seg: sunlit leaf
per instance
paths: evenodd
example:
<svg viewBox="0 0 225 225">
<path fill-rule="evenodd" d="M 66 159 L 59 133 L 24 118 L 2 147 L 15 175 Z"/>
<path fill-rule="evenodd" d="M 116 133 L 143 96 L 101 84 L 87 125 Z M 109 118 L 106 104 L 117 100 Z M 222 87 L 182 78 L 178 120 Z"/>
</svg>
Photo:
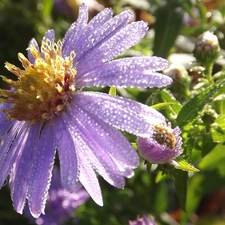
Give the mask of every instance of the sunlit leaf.
<svg viewBox="0 0 225 225">
<path fill-rule="evenodd" d="M 180 165 L 176 166 L 175 167 L 175 168 L 180 169 L 186 171 L 195 172 L 199 172 L 199 170 L 192 165 L 190 164 L 185 160 L 181 157 L 180 156 L 176 158 L 175 161 Z"/>
<path fill-rule="evenodd" d="M 175 103 L 171 102 L 162 102 L 164 103 L 160 103 L 150 106 L 153 108 L 159 111 L 168 107 L 169 106 L 171 106 Z"/>
</svg>

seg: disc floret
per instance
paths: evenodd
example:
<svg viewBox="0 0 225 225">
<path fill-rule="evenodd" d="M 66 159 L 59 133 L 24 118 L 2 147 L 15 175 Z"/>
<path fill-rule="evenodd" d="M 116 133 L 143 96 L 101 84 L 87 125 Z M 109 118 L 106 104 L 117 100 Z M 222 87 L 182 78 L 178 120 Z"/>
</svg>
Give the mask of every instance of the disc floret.
<svg viewBox="0 0 225 225">
<path fill-rule="evenodd" d="M 47 120 L 51 119 L 66 107 L 69 105 L 69 101 L 74 91 L 75 91 L 74 78 L 76 74 L 76 70 L 73 65 L 73 60 L 75 57 L 75 53 L 73 50 L 68 57 L 63 58 L 62 53 L 62 45 L 61 41 L 54 43 L 47 39 L 48 40 L 43 41 L 41 47 L 41 52 L 31 45 L 28 49 L 35 60 L 31 63 L 22 53 L 18 53 L 18 57 L 21 62 L 24 69 L 21 69 L 7 62 L 6 62 L 5 67 L 11 72 L 18 77 L 17 81 L 14 81 L 3 76 L 3 80 L 11 86 L 11 90 L 0 90 L 0 100 L 3 102 L 10 103 L 12 107 L 9 109 L 3 109 L 6 115 L 8 120 L 13 120 L 28 121 L 32 123 L 35 123 L 42 120 Z"/>
</svg>

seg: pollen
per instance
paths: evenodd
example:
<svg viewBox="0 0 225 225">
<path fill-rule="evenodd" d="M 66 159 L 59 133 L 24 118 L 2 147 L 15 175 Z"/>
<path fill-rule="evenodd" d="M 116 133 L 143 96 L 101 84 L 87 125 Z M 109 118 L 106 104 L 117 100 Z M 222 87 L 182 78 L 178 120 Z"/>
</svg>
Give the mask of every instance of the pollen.
<svg viewBox="0 0 225 225">
<path fill-rule="evenodd" d="M 167 127 L 159 125 L 155 125 L 155 128 L 153 133 L 153 137 L 160 145 L 164 145 L 170 149 L 171 149 L 171 150 L 175 148 L 177 141 L 176 142 L 176 137 L 174 135 Z"/>
<path fill-rule="evenodd" d="M 52 119 L 68 106 L 72 96 L 76 90 L 74 80 L 76 74 L 76 70 L 73 64 L 73 60 L 76 56 L 73 50 L 68 57 L 62 57 L 62 45 L 61 41 L 54 43 L 47 39 L 48 40 L 43 41 L 41 47 L 41 51 L 37 50 L 33 45 L 28 48 L 34 59 L 31 63 L 23 54 L 19 53 L 18 57 L 22 65 L 23 69 L 21 69 L 7 62 L 6 62 L 5 67 L 12 73 L 17 76 L 16 82 L 3 76 L 2 79 L 11 87 L 10 90 L 6 90 L 0 89 L 0 102 L 8 103 L 12 104 L 10 109 L 3 109 L 3 111 L 6 115 L 8 120 L 12 120 L 27 121 L 33 124 L 40 121 Z"/>
</svg>

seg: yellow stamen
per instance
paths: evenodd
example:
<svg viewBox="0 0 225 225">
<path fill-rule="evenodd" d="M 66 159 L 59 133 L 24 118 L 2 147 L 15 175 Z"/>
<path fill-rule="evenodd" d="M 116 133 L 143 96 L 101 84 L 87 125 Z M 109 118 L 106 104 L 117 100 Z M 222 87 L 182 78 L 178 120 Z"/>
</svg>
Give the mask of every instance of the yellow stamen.
<svg viewBox="0 0 225 225">
<path fill-rule="evenodd" d="M 47 39 L 48 40 L 42 42 L 41 53 L 32 45 L 28 48 L 34 59 L 34 63 L 31 63 L 23 54 L 19 53 L 18 57 L 21 62 L 24 69 L 21 69 L 7 62 L 6 62 L 5 67 L 11 72 L 19 78 L 16 82 L 3 76 L 3 80 L 11 86 L 11 90 L 6 90 L 0 89 L 0 102 L 7 102 L 12 104 L 12 109 L 4 109 L 3 111 L 7 115 L 7 119 L 10 120 L 16 119 L 22 121 L 27 121 L 31 123 L 35 123 L 44 120 L 52 119 L 54 116 L 67 107 L 72 95 L 75 90 L 74 79 L 76 74 L 76 70 L 73 65 L 73 60 L 75 56 L 75 52 L 73 50 L 68 57 L 63 58 L 62 53 L 62 45 L 61 41 L 54 43 Z"/>
</svg>

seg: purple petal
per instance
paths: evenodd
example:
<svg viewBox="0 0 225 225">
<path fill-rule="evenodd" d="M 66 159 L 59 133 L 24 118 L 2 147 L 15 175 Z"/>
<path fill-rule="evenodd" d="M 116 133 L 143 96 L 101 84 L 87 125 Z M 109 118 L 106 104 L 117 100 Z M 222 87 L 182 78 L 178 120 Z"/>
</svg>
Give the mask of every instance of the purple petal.
<svg viewBox="0 0 225 225">
<path fill-rule="evenodd" d="M 10 181 L 10 183 L 11 197 L 13 201 L 13 205 L 15 209 L 18 213 L 22 214 L 26 199 L 27 196 L 28 184 L 30 176 L 31 169 L 33 164 L 34 151 L 32 150 L 36 149 L 36 147 L 41 127 L 42 124 L 38 124 L 31 126 L 27 131 L 29 134 L 26 141 L 23 151 L 20 151 L 20 154 L 19 154 L 11 172 Z"/>
<path fill-rule="evenodd" d="M 105 8 L 92 19 L 91 20 L 88 25 L 88 27 L 92 32 L 94 28 L 96 28 L 104 24 L 104 23 L 112 18 L 113 12 L 111 8 Z M 91 27 L 92 29 L 90 29 Z"/>
<path fill-rule="evenodd" d="M 134 57 L 132 58 L 126 58 L 112 61 L 101 66 L 89 72 L 82 77 L 82 79 L 76 81 L 76 86 L 79 88 L 87 86 L 121 86 L 128 87 L 126 86 L 147 87 L 160 87 L 171 84 L 173 80 L 169 77 L 153 71 L 165 69 L 168 65 L 168 62 L 164 59 L 157 57 Z"/>
<path fill-rule="evenodd" d="M 37 42 L 33 37 L 29 43 L 28 47 L 34 46 L 40 53 L 40 50 Z M 31 63 L 34 63 L 35 60 L 33 56 L 30 51 L 29 49 L 28 51 L 28 58 Z"/>
<path fill-rule="evenodd" d="M 98 66 L 110 60 L 119 55 L 140 41 L 147 32 L 147 25 L 146 23 L 142 21 L 138 21 L 130 24 L 125 27 L 118 32 L 113 36 L 107 40 L 104 41 L 102 45 L 97 48 L 94 48 L 90 53 L 85 55 L 85 58 L 82 58 L 82 59 L 77 66 L 77 71 L 82 74 L 87 71 L 89 71 Z M 77 73 L 78 77 L 79 79 L 79 75 Z"/>
<path fill-rule="evenodd" d="M 78 178 L 78 166 L 77 155 L 76 151 L 71 135 L 68 130 L 66 126 L 64 121 L 59 117 L 56 121 L 55 127 L 57 146 L 59 157 L 60 164 L 61 182 L 63 187 L 69 191 L 74 191 Z"/>
<path fill-rule="evenodd" d="M 84 4 L 80 6 L 79 11 L 78 19 L 72 24 L 66 33 L 66 34 L 63 40 L 63 56 L 69 56 L 71 51 L 74 50 L 74 46 L 76 46 L 77 42 L 77 41 L 82 33 L 83 33 L 85 28 L 87 24 L 88 18 L 88 9 L 86 5 Z"/>
<path fill-rule="evenodd" d="M 89 50 L 92 47 L 101 40 L 100 37 L 102 37 L 103 34 L 107 33 L 107 31 L 105 23 L 112 18 L 112 14 L 113 14 L 112 10 L 108 8 L 106 8 L 95 16 L 87 25 L 83 31 L 80 35 L 78 39 L 76 39 L 78 43 L 75 45 L 71 45 L 70 47 L 75 50 L 76 54 L 75 62 L 82 54 L 83 54 Z M 103 37 L 104 38 L 106 35 L 103 36 Z"/>
<path fill-rule="evenodd" d="M 53 128 L 51 122 L 45 122 L 38 144 L 34 150 L 35 154 L 32 164 L 33 163 L 32 169 L 29 182 L 28 197 L 28 202 L 31 214 L 35 218 L 39 217 L 41 213 L 44 213 L 45 204 L 47 199 L 48 189 L 49 189 L 52 172 L 55 154 L 56 145 L 55 140 Z"/>
<path fill-rule="evenodd" d="M 94 145 L 98 145 L 99 151 L 103 151 L 102 154 L 108 154 L 112 157 L 117 161 L 122 163 L 127 166 L 132 168 L 136 168 L 139 164 L 139 160 L 138 156 L 136 152 L 127 140 L 118 130 L 107 124 L 95 115 L 85 110 L 85 107 L 74 105 L 71 111 L 71 115 L 70 120 L 80 119 L 79 120 L 80 129 L 83 128 L 83 133 L 89 134 L 89 138 L 96 142 Z M 94 148 L 92 148 L 96 155 L 98 151 L 96 153 Z"/>
<path fill-rule="evenodd" d="M 11 129 L 8 131 L 7 135 L 3 138 L 2 139 L 0 144 L 1 148 L 0 155 L 0 171 L 4 163 L 6 157 L 7 157 L 9 150 L 10 152 L 10 147 L 15 139 L 17 134 L 20 130 L 21 129 L 21 125 L 23 125 L 23 122 L 15 121 Z M 2 182 L 0 182 L 0 187 L 2 184 Z"/>
<path fill-rule="evenodd" d="M 91 117 L 84 111 L 75 106 L 74 105 L 72 114 L 69 115 L 69 120 L 73 125 L 76 122 L 78 130 L 76 130 L 77 134 L 75 138 L 76 140 L 76 144 L 86 157 L 87 160 L 98 173 L 107 181 L 114 186 L 121 188 L 125 185 L 124 179 L 121 173 L 108 153 L 105 149 L 106 143 L 104 143 L 109 138 L 104 138 L 110 135 L 110 133 L 107 133 L 108 130 L 101 129 L 104 122 L 95 117 Z M 138 158 L 136 154 L 132 148 L 130 153 L 134 152 L 136 157 L 132 157 L 134 158 L 137 167 L 138 163 Z M 132 160 L 127 160 L 126 164 L 127 163 Z M 111 142 L 106 145 L 109 146 Z"/>
<path fill-rule="evenodd" d="M 90 164 L 86 162 L 86 156 L 84 155 L 83 154 L 81 150 L 79 153 L 79 159 L 82 163 L 80 165 L 80 170 L 79 179 L 81 183 L 90 195 L 91 197 L 98 205 L 103 206 L 103 203 L 101 191 L 98 180 L 94 171 L 90 165 Z"/>
<path fill-rule="evenodd" d="M 9 144 L 7 139 L 6 142 L 8 146 L 7 149 L 3 142 L 3 146 L 1 146 L 0 166 L 0 185 L 1 187 L 9 174 L 13 164 L 16 160 L 19 153 L 23 148 L 28 136 L 26 125 L 24 127 L 24 122 L 16 122 L 13 127 L 7 135 L 8 138 L 9 136 L 11 140 L 12 137 L 12 142 Z M 14 136 L 17 135 L 16 137 Z"/>
<path fill-rule="evenodd" d="M 78 63 L 77 67 L 79 72 L 76 76 L 79 76 L 79 73 L 85 71 L 86 67 L 81 68 L 79 65 L 90 54 L 91 55 L 93 51 L 114 35 L 128 23 L 131 18 L 131 14 L 127 11 L 126 11 L 116 16 L 109 20 L 101 26 L 98 25 L 100 24 L 93 23 L 89 23 L 86 28 L 88 30 L 82 34 L 81 35 L 78 42 L 76 46 L 72 46 L 71 48 L 74 48 L 76 53 L 76 58 L 73 60 Z M 97 66 L 94 64 L 92 64 L 92 67 Z"/>
<path fill-rule="evenodd" d="M 52 44 L 55 40 L 55 34 L 54 30 L 50 29 L 52 30 L 48 30 L 45 34 L 43 38 L 43 41 L 50 40 L 50 41 Z"/>
<path fill-rule="evenodd" d="M 165 163 L 170 161 L 180 155 L 182 152 L 181 150 L 169 149 L 163 149 L 157 142 L 152 140 L 153 139 L 143 138 L 139 137 L 137 140 L 138 149 L 141 156 L 145 159 L 152 163 L 157 164 Z"/>
<path fill-rule="evenodd" d="M 94 114 L 107 123 L 115 127 L 128 132 L 134 134 L 138 136 L 148 137 L 149 133 L 152 129 L 152 125 L 157 124 L 164 124 L 165 120 L 164 116 L 152 108 L 142 104 L 129 99 L 123 98 L 118 96 L 114 96 L 102 93 L 94 92 L 77 92 L 73 99 L 74 103 L 82 107 L 90 113 Z"/>
<path fill-rule="evenodd" d="M 10 105 L 6 103 L 5 105 L 5 103 L 1 103 L 0 106 L 0 128 L 1 126 L 0 133 L 0 141 L 2 137 L 3 138 L 2 136 L 7 133 L 10 128 L 15 122 L 16 121 L 8 121 L 6 118 L 6 114 L 3 112 L 1 111 L 4 109 L 9 109 L 10 107 Z"/>
</svg>

